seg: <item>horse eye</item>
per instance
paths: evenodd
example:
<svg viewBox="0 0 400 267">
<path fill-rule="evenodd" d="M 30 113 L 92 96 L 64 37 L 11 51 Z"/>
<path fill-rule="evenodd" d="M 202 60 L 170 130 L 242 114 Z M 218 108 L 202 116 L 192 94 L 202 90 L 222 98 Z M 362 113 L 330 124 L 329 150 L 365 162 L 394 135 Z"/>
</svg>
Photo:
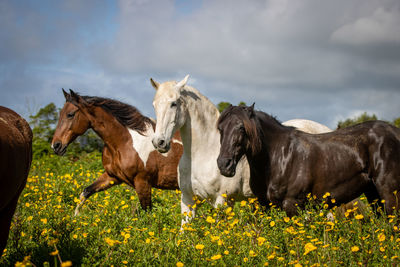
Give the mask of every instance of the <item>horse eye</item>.
<svg viewBox="0 0 400 267">
<path fill-rule="evenodd" d="M 175 101 L 171 103 L 171 108 L 174 107 L 178 106 L 177 105 L 177 102 Z"/>
<path fill-rule="evenodd" d="M 75 112 L 72 112 L 67 114 L 67 118 L 73 118 L 75 114 Z"/>
</svg>

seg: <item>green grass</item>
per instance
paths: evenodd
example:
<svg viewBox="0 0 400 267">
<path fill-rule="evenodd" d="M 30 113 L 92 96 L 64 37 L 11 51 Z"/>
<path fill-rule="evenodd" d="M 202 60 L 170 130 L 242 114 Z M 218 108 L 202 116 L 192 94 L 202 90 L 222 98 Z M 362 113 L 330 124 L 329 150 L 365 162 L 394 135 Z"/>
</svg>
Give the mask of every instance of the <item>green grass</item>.
<svg viewBox="0 0 400 267">
<path fill-rule="evenodd" d="M 185 225 L 184 232 L 180 232 L 180 191 L 153 190 L 153 208 L 149 213 L 141 210 L 136 194 L 133 189 L 125 185 L 120 185 L 94 195 L 84 204 L 78 217 L 73 216 L 79 195 L 102 171 L 100 155 L 96 153 L 79 158 L 49 156 L 33 162 L 27 186 L 21 195 L 16 213 L 12 224 L 7 247 L 0 261 L 1 266 L 24 265 L 63 265 L 110 266 L 154 265 L 173 266 L 179 265 L 192 266 L 217 265 L 221 266 L 300 265 L 330 266 L 341 265 L 384 265 L 399 264 L 400 248 L 400 241 L 396 218 L 369 214 L 362 218 L 353 216 L 353 211 L 348 211 L 349 217 L 336 218 L 335 222 L 329 222 L 326 218 L 327 211 L 323 207 L 302 211 L 301 215 L 290 219 L 280 210 L 273 207 L 264 213 L 257 205 L 255 201 L 237 203 L 232 209 L 226 206 L 214 210 L 207 203 L 199 204 L 198 215 L 190 224 Z"/>
</svg>

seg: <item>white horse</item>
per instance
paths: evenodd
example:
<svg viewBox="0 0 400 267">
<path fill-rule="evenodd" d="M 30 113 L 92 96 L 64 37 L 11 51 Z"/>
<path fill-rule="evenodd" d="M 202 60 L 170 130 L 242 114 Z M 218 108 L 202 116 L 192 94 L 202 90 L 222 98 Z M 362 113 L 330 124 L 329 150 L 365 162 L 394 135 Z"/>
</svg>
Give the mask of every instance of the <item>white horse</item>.
<svg viewBox="0 0 400 267">
<path fill-rule="evenodd" d="M 215 105 L 194 88 L 187 85 L 188 75 L 180 82 L 171 81 L 159 83 L 150 78 L 152 86 L 157 90 L 153 102 L 157 120 L 155 135 L 152 141 L 155 148 L 162 153 L 168 152 L 171 140 L 176 131 L 180 130 L 184 151 L 178 166 L 178 181 L 181 192 L 181 213 L 187 215 L 182 219 L 182 224 L 186 223 L 190 216 L 195 217 L 194 200 L 195 195 L 199 200 L 207 199 L 215 207 L 231 200 L 239 201 L 254 196 L 249 186 L 250 172 L 246 157 L 243 157 L 237 166 L 235 176 L 230 178 L 223 176 L 218 169 L 217 160 L 220 148 L 220 134 L 215 125 L 219 116 L 219 112 Z M 297 119 L 283 123 L 288 126 L 292 126 L 310 133 L 320 133 L 330 131 L 328 127 L 312 121 Z"/>
</svg>

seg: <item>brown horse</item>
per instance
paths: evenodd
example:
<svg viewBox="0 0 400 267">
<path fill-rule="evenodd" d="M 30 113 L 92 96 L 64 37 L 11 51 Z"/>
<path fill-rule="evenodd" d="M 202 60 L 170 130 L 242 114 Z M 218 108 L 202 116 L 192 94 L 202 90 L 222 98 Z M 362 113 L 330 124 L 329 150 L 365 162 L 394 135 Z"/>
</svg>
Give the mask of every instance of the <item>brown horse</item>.
<svg viewBox="0 0 400 267">
<path fill-rule="evenodd" d="M 32 158 L 32 131 L 27 122 L 15 112 L 7 108 L 0 106 L 0 257 L 7 242 L 11 220 L 16 208 L 19 197 L 26 184 L 27 177 L 29 172 Z"/>
<path fill-rule="evenodd" d="M 304 208 L 309 192 L 321 201 L 326 192 L 331 193 L 327 201 L 330 206 L 339 205 L 354 199 L 364 193 L 370 203 L 376 199 L 385 201 L 384 208 L 387 213 L 391 214 L 400 208 L 398 200 L 400 196 L 400 129 L 381 121 L 367 122 L 328 133 L 311 135 L 280 124 L 277 120 L 265 113 L 254 110 L 254 105 L 250 107 L 231 106 L 221 114 L 218 123 L 218 128 L 221 134 L 221 146 L 218 162 L 218 166 L 222 174 L 229 177 L 234 175 L 237 162 L 245 154 L 249 162 L 251 171 L 250 184 L 251 188 L 261 204 L 266 205 L 271 202 L 283 208 L 289 216 L 297 215 L 297 207 Z"/>
<path fill-rule="evenodd" d="M 149 118 L 144 116 L 135 108 L 127 104 L 118 101 L 105 98 L 85 96 L 81 96 L 71 90 L 69 94 L 63 90 L 66 102 L 60 113 L 58 124 L 52 142 L 52 148 L 56 154 L 63 155 L 71 142 L 77 137 L 85 133 L 89 128 L 93 129 L 104 142 L 102 160 L 105 171 L 94 183 L 84 189 L 80 196 L 81 202 L 77 207 L 75 215 L 79 212 L 80 206 L 94 193 L 105 190 L 117 184 L 125 183 L 135 188 L 141 205 L 144 210 L 151 208 L 151 188 L 170 189 L 178 189 L 177 172 L 177 166 L 183 151 L 179 133 L 175 136 L 171 152 L 166 155 L 159 154 L 153 147 L 151 140 L 154 131 L 155 123 Z"/>
</svg>

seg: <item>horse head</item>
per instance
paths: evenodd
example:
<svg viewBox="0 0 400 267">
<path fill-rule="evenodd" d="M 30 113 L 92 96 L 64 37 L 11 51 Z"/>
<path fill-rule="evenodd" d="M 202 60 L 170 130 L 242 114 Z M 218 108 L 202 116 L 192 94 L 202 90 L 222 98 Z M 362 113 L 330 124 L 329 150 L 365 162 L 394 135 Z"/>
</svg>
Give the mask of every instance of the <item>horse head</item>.
<svg viewBox="0 0 400 267">
<path fill-rule="evenodd" d="M 157 90 L 153 102 L 153 106 L 155 110 L 157 120 L 155 133 L 152 142 L 154 146 L 159 152 L 164 153 L 169 151 L 172 138 L 175 132 L 185 124 L 186 118 L 186 107 L 185 102 L 181 99 L 181 94 L 187 82 L 189 75 L 187 75 L 183 80 L 178 83 L 174 81 L 166 82 L 160 84 L 152 79 L 150 79 L 152 86 Z"/>
<path fill-rule="evenodd" d="M 254 135 L 255 127 L 250 121 L 250 119 L 254 114 L 254 103 L 251 107 L 239 106 L 230 106 L 223 111 L 220 116 L 217 123 L 217 127 L 220 133 L 220 144 L 221 142 L 220 152 L 217 161 L 218 167 L 222 175 L 229 177 L 233 177 L 236 172 L 236 166 L 242 157 L 250 147 L 251 138 L 250 137 Z"/>
<path fill-rule="evenodd" d="M 86 114 L 85 115 L 85 111 L 89 104 L 80 96 L 72 90 L 68 94 L 63 88 L 63 91 L 66 101 L 61 111 L 56 129 L 52 140 L 51 145 L 54 151 L 58 155 L 63 155 L 66 151 L 68 145 L 72 142 L 79 136 L 85 133 L 90 127 L 90 122 Z"/>
</svg>

